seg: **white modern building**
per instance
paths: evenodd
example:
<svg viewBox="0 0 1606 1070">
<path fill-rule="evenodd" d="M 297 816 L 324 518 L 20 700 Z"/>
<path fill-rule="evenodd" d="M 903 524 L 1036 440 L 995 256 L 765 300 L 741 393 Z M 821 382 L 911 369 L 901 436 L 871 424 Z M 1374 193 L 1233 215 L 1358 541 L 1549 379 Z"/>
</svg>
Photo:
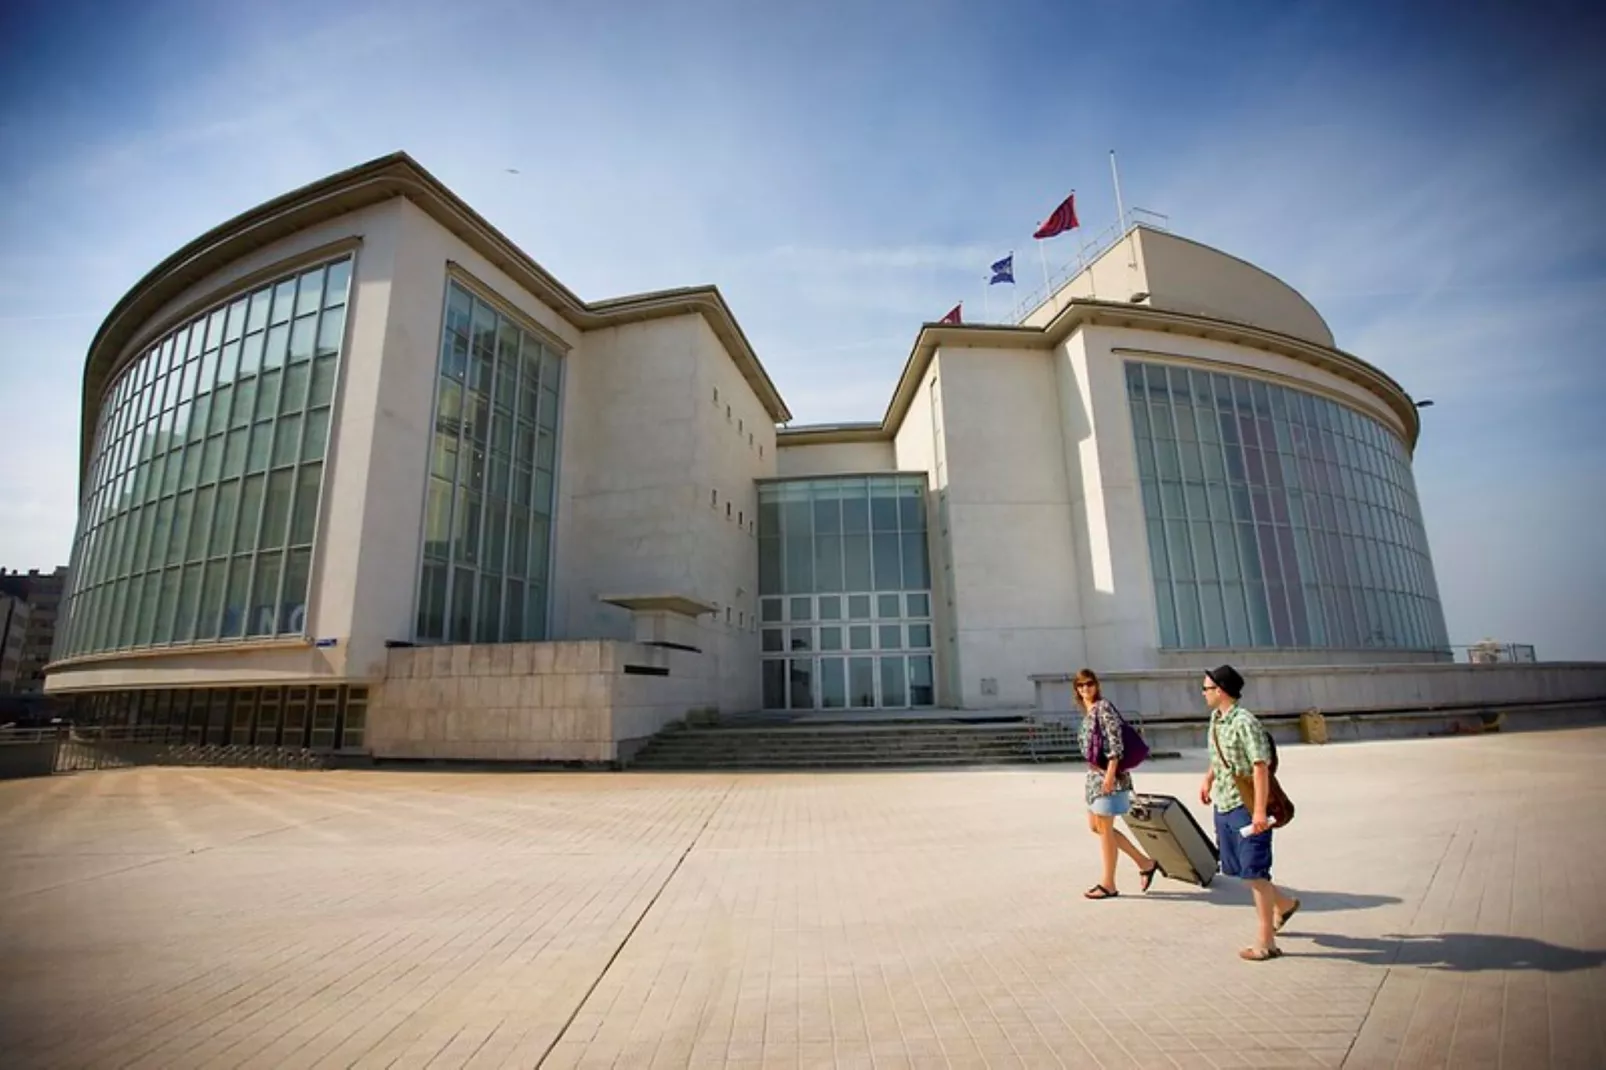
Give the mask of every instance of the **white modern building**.
<svg viewBox="0 0 1606 1070">
<path fill-rule="evenodd" d="M 717 289 L 702 287 L 583 302 L 406 155 L 391 155 L 286 194 L 203 235 L 157 266 L 111 311 L 88 353 L 83 394 L 82 504 L 69 613 L 47 686 L 99 717 L 179 725 L 195 740 L 362 748 L 379 755 L 615 761 L 667 723 L 697 712 L 1026 709 L 1064 673 L 1089 664 L 1158 714 L 1184 703 L 1198 667 L 1226 661 L 1299 680 L 1299 703 L 1348 674 L 1365 673 L 1372 705 L 1471 687 L 1448 662 L 1448 641 L 1410 467 L 1419 416 L 1410 396 L 1382 371 L 1338 349 L 1319 313 L 1293 289 L 1249 263 L 1171 234 L 1137 226 L 1018 325 L 923 325 L 879 423 L 791 428 L 791 414 Z M 1567 693 L 1562 677 L 1521 676 L 1517 690 Z"/>
</svg>

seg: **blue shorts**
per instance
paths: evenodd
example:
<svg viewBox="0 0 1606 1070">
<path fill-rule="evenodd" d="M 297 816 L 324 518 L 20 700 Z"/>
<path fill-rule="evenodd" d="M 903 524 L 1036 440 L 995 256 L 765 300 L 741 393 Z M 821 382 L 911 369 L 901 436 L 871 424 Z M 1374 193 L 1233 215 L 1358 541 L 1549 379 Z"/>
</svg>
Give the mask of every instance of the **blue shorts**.
<svg viewBox="0 0 1606 1070">
<path fill-rule="evenodd" d="M 1089 807 L 1090 812 L 1098 816 L 1113 817 L 1124 815 L 1130 811 L 1131 803 L 1131 791 L 1123 790 L 1096 797 Z"/>
<path fill-rule="evenodd" d="M 1252 824 L 1252 817 L 1245 807 L 1240 806 L 1228 812 L 1215 812 L 1215 825 L 1221 872 L 1226 875 L 1251 880 L 1270 880 L 1273 854 L 1272 843 L 1273 831 L 1269 829 L 1261 834 L 1242 837 L 1238 830 Z"/>
</svg>

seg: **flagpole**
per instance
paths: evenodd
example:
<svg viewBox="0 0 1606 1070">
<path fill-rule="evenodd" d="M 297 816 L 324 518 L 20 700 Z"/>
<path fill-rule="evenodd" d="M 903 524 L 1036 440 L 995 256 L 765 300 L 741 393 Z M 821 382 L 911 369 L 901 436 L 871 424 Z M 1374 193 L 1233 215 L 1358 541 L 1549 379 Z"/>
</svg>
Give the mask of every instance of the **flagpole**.
<svg viewBox="0 0 1606 1070">
<path fill-rule="evenodd" d="M 984 282 L 984 304 L 985 314 L 987 318 L 986 322 L 990 323 L 994 322 L 991 310 L 990 297 L 990 288 L 992 284 L 988 276 Z"/>
<path fill-rule="evenodd" d="M 1045 244 L 1047 239 L 1036 239 L 1039 250 L 1045 284 L 1045 302 L 1052 300 L 1055 296 L 1050 280 L 1049 270 L 1047 262 Z M 1057 300 L 1055 304 L 1056 312 L 1059 308 Z"/>
<path fill-rule="evenodd" d="M 1111 149 L 1109 153 L 1114 188 L 1118 211 L 1118 229 L 1120 233 L 1125 234 L 1125 215 L 1119 179 L 1115 150 Z"/>
<path fill-rule="evenodd" d="M 1109 153 L 1118 212 L 1118 229 L 1124 237 L 1127 230 L 1126 220 L 1120 187 L 1115 150 L 1111 149 Z M 1135 271 L 1138 267 L 1134 242 L 1129 241 L 1129 266 Z"/>
</svg>

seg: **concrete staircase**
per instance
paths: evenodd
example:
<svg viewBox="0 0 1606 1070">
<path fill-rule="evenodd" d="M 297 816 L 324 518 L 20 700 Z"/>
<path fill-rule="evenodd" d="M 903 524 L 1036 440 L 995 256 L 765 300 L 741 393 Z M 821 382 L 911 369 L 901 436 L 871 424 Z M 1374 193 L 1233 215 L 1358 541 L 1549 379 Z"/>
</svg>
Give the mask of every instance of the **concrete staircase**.
<svg viewBox="0 0 1606 1070">
<path fill-rule="evenodd" d="M 674 725 L 657 735 L 627 764 L 632 768 L 652 770 L 881 768 L 992 765 L 1014 763 L 1081 761 L 1073 721 L 1066 719 L 1038 721 L 1025 712 L 981 715 L 957 711 L 936 711 L 921 713 L 848 716 L 834 720 L 815 715 L 796 718 L 774 714 L 737 717 L 709 727 Z"/>
</svg>

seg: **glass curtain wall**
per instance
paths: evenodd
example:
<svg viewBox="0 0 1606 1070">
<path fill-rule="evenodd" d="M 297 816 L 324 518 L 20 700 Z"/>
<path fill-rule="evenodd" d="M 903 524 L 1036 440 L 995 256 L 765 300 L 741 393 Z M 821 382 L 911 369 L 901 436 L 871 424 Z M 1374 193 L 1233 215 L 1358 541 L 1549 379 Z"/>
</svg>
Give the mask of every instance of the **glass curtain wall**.
<svg viewBox="0 0 1606 1070">
<path fill-rule="evenodd" d="M 352 259 L 348 256 L 285 276 L 218 305 L 170 332 L 122 370 L 107 388 L 96 429 L 73 557 L 71 605 L 61 656 L 145 647 L 305 633 L 307 595 L 331 410 L 343 350 Z"/>
<path fill-rule="evenodd" d="M 1406 446 L 1378 421 L 1326 398 L 1249 378 L 1161 364 L 1128 362 L 1126 373 L 1163 648 L 1307 648 L 1448 650 L 1448 639 Z"/>
<path fill-rule="evenodd" d="M 935 704 L 932 615 L 924 474 L 784 481 L 759 485 L 760 616 L 764 707 L 768 709 L 925 708 Z"/>
<path fill-rule="evenodd" d="M 416 639 L 427 642 L 482 643 L 545 639 L 547 632 L 548 581 L 562 365 L 559 352 L 454 280 L 448 286 L 427 494 L 423 555 L 419 582 Z"/>
</svg>

